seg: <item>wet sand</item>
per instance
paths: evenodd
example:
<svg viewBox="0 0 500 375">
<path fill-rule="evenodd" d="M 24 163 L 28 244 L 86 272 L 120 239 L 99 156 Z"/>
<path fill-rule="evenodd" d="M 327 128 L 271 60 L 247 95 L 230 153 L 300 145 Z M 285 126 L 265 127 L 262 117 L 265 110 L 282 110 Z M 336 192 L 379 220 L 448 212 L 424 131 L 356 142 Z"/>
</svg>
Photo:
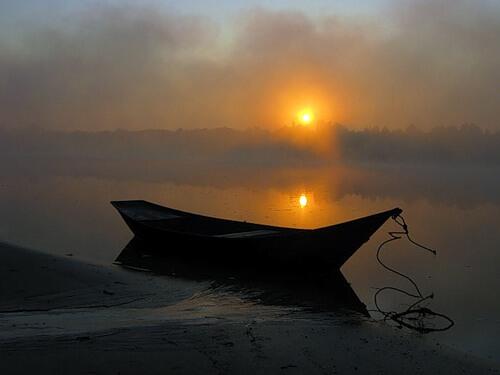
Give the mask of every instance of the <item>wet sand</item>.
<svg viewBox="0 0 500 375">
<path fill-rule="evenodd" d="M 69 257 L 57 257 L 0 243 L 0 374 L 48 373 L 95 374 L 177 373 L 184 374 L 264 373 L 373 374 L 500 374 L 498 365 L 436 344 L 429 338 L 374 323 L 356 314 L 350 316 L 307 312 L 289 307 L 269 306 L 242 300 L 231 294 L 210 294 L 208 283 L 161 277 L 146 273 L 129 272 L 117 267 L 96 266 L 76 261 Z"/>
</svg>

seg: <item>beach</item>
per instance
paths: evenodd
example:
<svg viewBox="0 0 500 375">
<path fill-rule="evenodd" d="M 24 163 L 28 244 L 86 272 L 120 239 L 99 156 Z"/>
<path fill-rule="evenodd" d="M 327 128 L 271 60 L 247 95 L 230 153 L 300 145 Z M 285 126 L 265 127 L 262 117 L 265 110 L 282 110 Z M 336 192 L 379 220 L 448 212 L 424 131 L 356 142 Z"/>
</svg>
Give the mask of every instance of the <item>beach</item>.
<svg viewBox="0 0 500 375">
<path fill-rule="evenodd" d="M 305 312 L 300 309 L 244 302 L 229 293 L 210 293 L 210 285 L 202 282 L 191 283 L 146 272 L 128 271 L 116 266 L 91 265 L 75 260 L 70 256 L 53 256 L 3 243 L 0 247 L 0 328 L 0 370 L 2 374 L 54 373 L 93 374 L 177 373 L 182 374 L 268 373 L 355 374 L 436 374 L 496 374 L 500 371 L 496 364 L 446 347 L 423 336 L 378 323 L 357 313 L 343 315 Z"/>
</svg>

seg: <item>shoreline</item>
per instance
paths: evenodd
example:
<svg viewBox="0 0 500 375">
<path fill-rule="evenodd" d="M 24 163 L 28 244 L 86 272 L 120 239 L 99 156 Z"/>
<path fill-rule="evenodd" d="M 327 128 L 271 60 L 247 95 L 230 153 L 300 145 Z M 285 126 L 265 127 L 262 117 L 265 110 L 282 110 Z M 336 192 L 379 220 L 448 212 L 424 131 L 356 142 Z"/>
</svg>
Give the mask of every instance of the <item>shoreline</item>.
<svg viewBox="0 0 500 375">
<path fill-rule="evenodd" d="M 119 268 L 91 265 L 72 259 L 45 254 L 0 242 L 0 372 L 5 374 L 50 373 L 178 373 L 182 374 L 233 373 L 267 373 L 412 374 L 456 373 L 479 374 L 500 374 L 499 365 L 437 344 L 433 345 L 421 336 L 381 326 L 356 317 L 342 317 L 330 314 L 303 314 L 297 310 L 242 301 L 230 293 L 206 294 L 209 283 L 188 281 L 123 270 Z"/>
</svg>

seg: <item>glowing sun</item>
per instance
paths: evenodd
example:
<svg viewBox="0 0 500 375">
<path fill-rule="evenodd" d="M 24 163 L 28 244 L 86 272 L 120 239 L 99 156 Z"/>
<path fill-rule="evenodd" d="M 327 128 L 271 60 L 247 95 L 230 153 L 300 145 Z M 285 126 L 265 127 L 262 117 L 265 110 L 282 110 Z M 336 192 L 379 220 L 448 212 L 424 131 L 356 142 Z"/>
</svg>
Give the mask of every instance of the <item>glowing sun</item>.
<svg viewBox="0 0 500 375">
<path fill-rule="evenodd" d="M 311 110 L 305 110 L 301 112 L 298 117 L 299 117 L 299 121 L 304 125 L 308 125 L 312 123 L 314 119 L 314 116 Z"/>
</svg>

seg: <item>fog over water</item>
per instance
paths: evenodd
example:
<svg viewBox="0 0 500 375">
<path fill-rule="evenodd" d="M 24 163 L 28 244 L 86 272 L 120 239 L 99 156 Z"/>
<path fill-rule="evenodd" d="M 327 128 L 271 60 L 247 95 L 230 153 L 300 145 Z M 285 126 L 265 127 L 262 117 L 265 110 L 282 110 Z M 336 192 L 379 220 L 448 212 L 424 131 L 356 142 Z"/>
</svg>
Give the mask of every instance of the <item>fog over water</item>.
<svg viewBox="0 0 500 375">
<path fill-rule="evenodd" d="M 72 133 L 42 132 L 34 140 L 19 132 L 9 132 L 11 148 L 2 148 L 0 187 L 0 207 L 3 213 L 0 223 L 0 240 L 32 247 L 55 254 L 72 254 L 79 259 L 104 264 L 111 264 L 132 236 L 108 201 L 126 199 L 144 199 L 168 206 L 209 215 L 276 225 L 310 228 L 331 224 L 396 207 L 402 207 L 414 238 L 438 250 L 438 256 L 434 257 L 403 242 L 391 245 L 384 255 L 386 262 L 415 276 L 425 291 L 436 293 L 432 308 L 451 316 L 457 323 L 452 330 L 434 337 L 456 348 L 499 361 L 500 355 L 495 344 L 500 332 L 500 305 L 493 291 L 500 285 L 497 267 L 499 261 L 500 167 L 494 154 L 488 164 L 481 161 L 488 152 L 485 146 L 454 155 L 449 146 L 444 159 L 439 152 L 443 147 L 435 147 L 438 156 L 430 157 L 433 148 L 429 146 L 424 158 L 418 158 L 419 152 L 385 147 L 360 147 L 360 143 L 368 144 L 367 134 L 390 143 L 397 134 L 402 143 L 406 137 L 402 133 L 386 134 L 375 131 L 350 135 L 358 144 L 359 154 L 354 158 L 352 150 L 343 159 L 340 153 L 317 153 L 306 144 L 288 143 L 254 130 L 254 137 L 226 130 L 161 133 Z M 345 264 L 342 271 L 362 301 L 371 309 L 374 288 L 389 285 L 407 286 L 381 269 L 375 259 L 376 247 L 396 225 L 391 220 Z M 479 133 L 476 137 L 464 136 L 461 145 L 476 143 L 495 144 L 496 135 Z M 400 297 L 389 293 L 381 300 L 385 306 L 398 308 L 403 302 Z M 304 194 L 308 203 L 302 208 L 299 199 Z M 175 144 L 185 152 L 174 151 L 168 147 Z M 27 147 L 38 139 L 38 147 Z M 259 137 L 267 139 L 267 143 L 258 143 Z M 459 134 L 458 129 L 447 130 Z"/>
</svg>

